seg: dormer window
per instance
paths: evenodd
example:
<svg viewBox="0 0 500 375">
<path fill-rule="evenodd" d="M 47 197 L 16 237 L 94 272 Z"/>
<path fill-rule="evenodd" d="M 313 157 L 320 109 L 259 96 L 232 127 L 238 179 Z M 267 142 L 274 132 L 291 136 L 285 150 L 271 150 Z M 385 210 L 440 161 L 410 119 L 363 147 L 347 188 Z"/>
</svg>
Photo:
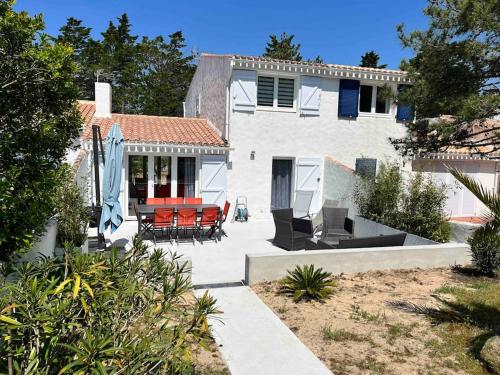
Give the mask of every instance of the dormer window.
<svg viewBox="0 0 500 375">
<path fill-rule="evenodd" d="M 258 76 L 257 81 L 257 106 L 262 107 L 292 109 L 295 107 L 295 80 L 296 79 L 276 76 Z"/>
</svg>

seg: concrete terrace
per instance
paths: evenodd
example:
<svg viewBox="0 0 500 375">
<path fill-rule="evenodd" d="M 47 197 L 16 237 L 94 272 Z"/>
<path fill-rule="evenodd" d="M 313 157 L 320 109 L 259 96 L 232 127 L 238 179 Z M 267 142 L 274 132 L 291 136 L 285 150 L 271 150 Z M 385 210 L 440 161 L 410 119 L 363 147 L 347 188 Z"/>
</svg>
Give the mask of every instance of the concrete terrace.
<svg viewBox="0 0 500 375">
<path fill-rule="evenodd" d="M 170 243 L 167 237 L 159 239 L 156 247 L 168 251 L 174 251 L 181 255 L 191 258 L 192 264 L 192 281 L 194 285 L 198 285 L 241 282 L 244 278 L 245 272 L 245 254 L 262 253 L 272 251 L 286 251 L 273 246 L 270 241 L 274 236 L 274 222 L 270 219 L 252 219 L 248 222 L 226 222 L 223 227 L 228 237 L 223 236 L 221 241 L 206 240 L 201 243 L 195 240 L 195 243 L 184 240 L 179 243 L 175 241 Z M 132 238 L 137 232 L 137 221 L 125 221 L 110 238 L 110 242 L 122 246 L 129 247 Z M 146 240 L 150 246 L 154 246 L 152 240 Z"/>
<path fill-rule="evenodd" d="M 331 374 L 327 367 L 305 346 L 257 296 L 250 288 L 242 284 L 245 274 L 245 255 L 273 251 L 285 251 L 273 246 L 269 240 L 274 237 L 274 224 L 271 218 L 255 219 L 245 222 L 227 222 L 224 229 L 227 234 L 220 242 L 209 241 L 172 243 L 165 239 L 156 246 L 167 251 L 174 251 L 191 259 L 192 263 L 192 281 L 196 289 L 194 293 L 200 297 L 206 290 L 217 299 L 217 305 L 223 313 L 218 319 L 211 319 L 214 337 L 231 373 L 235 375 L 288 375 Z M 126 220 L 110 238 L 111 243 L 129 248 L 131 239 L 137 231 L 137 222 Z M 152 247 L 153 242 L 148 240 Z"/>
</svg>

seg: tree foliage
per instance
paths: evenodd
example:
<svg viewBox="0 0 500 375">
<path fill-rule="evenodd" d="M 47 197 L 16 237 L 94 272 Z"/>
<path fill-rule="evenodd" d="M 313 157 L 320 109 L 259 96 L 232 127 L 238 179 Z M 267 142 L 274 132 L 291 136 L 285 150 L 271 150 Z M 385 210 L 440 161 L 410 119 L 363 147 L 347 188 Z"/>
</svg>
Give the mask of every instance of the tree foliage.
<svg viewBox="0 0 500 375">
<path fill-rule="evenodd" d="M 389 163 L 381 165 L 375 179 L 359 179 L 354 191 L 354 200 L 361 216 L 401 230 L 439 242 L 447 242 L 451 235 L 451 228 L 445 210 L 447 196 L 446 191 L 446 186 L 435 184 L 433 180 L 419 172 L 406 179 L 403 176 L 397 165 Z"/>
<path fill-rule="evenodd" d="M 295 61 L 302 61 L 302 57 L 300 53 L 300 49 L 301 45 L 293 43 L 294 35 L 289 35 L 284 31 L 279 37 L 274 34 L 270 35 L 270 39 L 265 48 L 264 57 L 275 59 Z"/>
<path fill-rule="evenodd" d="M 408 137 L 401 139 L 394 139 L 393 142 L 403 154 L 414 154 L 445 151 L 451 147 L 465 147 L 472 153 L 487 154 L 500 150 L 500 125 L 486 121 L 499 114 L 500 102 L 500 2 L 496 0 L 430 0 L 424 11 L 430 22 L 428 29 L 405 33 L 403 25 L 398 26 L 399 37 L 404 46 L 414 51 L 414 57 L 407 61 L 402 61 L 401 67 L 408 71 L 412 86 L 401 95 L 400 101 L 412 104 L 416 111 L 417 121 L 407 123 L 409 130 Z M 444 114 L 452 117 L 441 118 Z"/>
<path fill-rule="evenodd" d="M 43 32 L 44 24 L 41 15 L 32 17 L 24 12 L 16 12 L 12 9 L 13 1 L 1 1 L 0 6 L 0 207 L 0 260 L 8 260 L 14 252 L 28 249 L 36 237 L 43 232 L 46 220 L 54 211 L 54 193 L 59 180 L 58 169 L 64 158 L 67 149 L 78 135 L 81 127 L 81 119 L 76 106 L 78 90 L 73 80 L 76 73 L 76 65 L 72 57 L 72 49 L 59 43 L 55 43 Z"/>
<path fill-rule="evenodd" d="M 218 312 L 215 306 L 216 301 L 208 293 L 196 299 L 192 294 L 187 265 L 174 254 L 166 257 L 159 248 L 150 252 L 137 236 L 133 242 L 133 248 L 124 255 L 113 249 L 110 254 L 83 254 L 67 252 L 64 259 L 45 259 L 39 264 L 26 262 L 17 271 L 17 282 L 6 282 L 0 297 L 0 370 L 4 374 L 9 371 L 8 356 L 12 364 L 10 369 L 20 374 L 61 374 L 65 373 L 94 374 L 122 373 L 127 374 L 186 374 L 197 373 L 190 351 L 200 346 L 205 347 L 211 340 L 208 317 Z"/>
<path fill-rule="evenodd" d="M 465 173 L 455 168 L 450 168 L 451 174 L 469 190 L 471 191 L 474 196 L 484 204 L 488 211 L 484 215 L 485 224 L 481 227 L 477 229 L 469 240 L 473 261 L 479 270 L 487 275 L 495 275 L 500 269 L 500 195 L 494 192 L 490 192 L 474 179 Z"/>
<path fill-rule="evenodd" d="M 107 29 L 101 33 L 101 39 L 97 40 L 90 37 L 90 28 L 82 26 L 82 21 L 69 17 L 67 23 L 61 28 L 57 41 L 66 43 L 74 48 L 76 60 L 80 66 L 80 70 L 75 77 L 81 92 L 81 99 L 94 99 L 94 80 L 111 82 L 113 89 L 113 111 L 121 113 L 136 113 L 154 115 L 166 115 L 175 116 L 182 115 L 182 102 L 187 92 L 195 67 L 193 63 L 196 55 L 183 53 L 186 46 L 184 37 L 181 31 L 171 33 L 167 42 L 161 35 L 154 38 L 140 37 L 132 34 L 132 27 L 127 14 L 123 14 L 115 22 L 109 22 Z"/>
<path fill-rule="evenodd" d="M 372 50 L 368 52 L 361 56 L 361 60 L 360 65 L 362 67 L 366 67 L 383 69 L 387 67 L 387 64 L 379 64 L 379 62 L 380 56 L 373 50 Z"/>
</svg>

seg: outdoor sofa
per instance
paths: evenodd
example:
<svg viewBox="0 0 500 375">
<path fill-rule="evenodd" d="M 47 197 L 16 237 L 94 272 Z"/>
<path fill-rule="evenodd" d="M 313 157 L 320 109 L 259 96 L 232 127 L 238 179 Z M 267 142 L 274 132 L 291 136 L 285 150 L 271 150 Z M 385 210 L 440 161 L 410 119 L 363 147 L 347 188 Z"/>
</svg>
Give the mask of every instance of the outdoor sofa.
<svg viewBox="0 0 500 375">
<path fill-rule="evenodd" d="M 406 238 L 407 233 L 397 233 L 399 234 L 386 235 L 358 238 L 342 238 L 342 237 L 335 239 L 319 239 L 315 242 L 310 241 L 306 246 L 306 250 L 335 249 L 363 248 L 380 247 L 403 246 Z"/>
</svg>

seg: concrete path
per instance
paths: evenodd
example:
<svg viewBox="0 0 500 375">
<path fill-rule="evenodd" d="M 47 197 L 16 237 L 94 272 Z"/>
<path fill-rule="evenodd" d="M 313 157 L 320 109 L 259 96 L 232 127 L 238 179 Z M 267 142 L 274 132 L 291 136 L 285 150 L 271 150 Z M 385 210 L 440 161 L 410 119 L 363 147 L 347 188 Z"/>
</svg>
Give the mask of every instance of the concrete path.
<svg viewBox="0 0 500 375">
<path fill-rule="evenodd" d="M 216 341 L 232 375 L 313 375 L 332 374 L 327 367 L 303 344 L 257 296 L 251 289 L 245 286 L 232 287 L 209 289 L 209 293 L 217 299 L 217 304 L 223 312 L 221 316 L 222 322 L 215 319 L 211 321 Z M 198 295 L 204 294 L 204 290 L 196 290 Z"/>
</svg>

